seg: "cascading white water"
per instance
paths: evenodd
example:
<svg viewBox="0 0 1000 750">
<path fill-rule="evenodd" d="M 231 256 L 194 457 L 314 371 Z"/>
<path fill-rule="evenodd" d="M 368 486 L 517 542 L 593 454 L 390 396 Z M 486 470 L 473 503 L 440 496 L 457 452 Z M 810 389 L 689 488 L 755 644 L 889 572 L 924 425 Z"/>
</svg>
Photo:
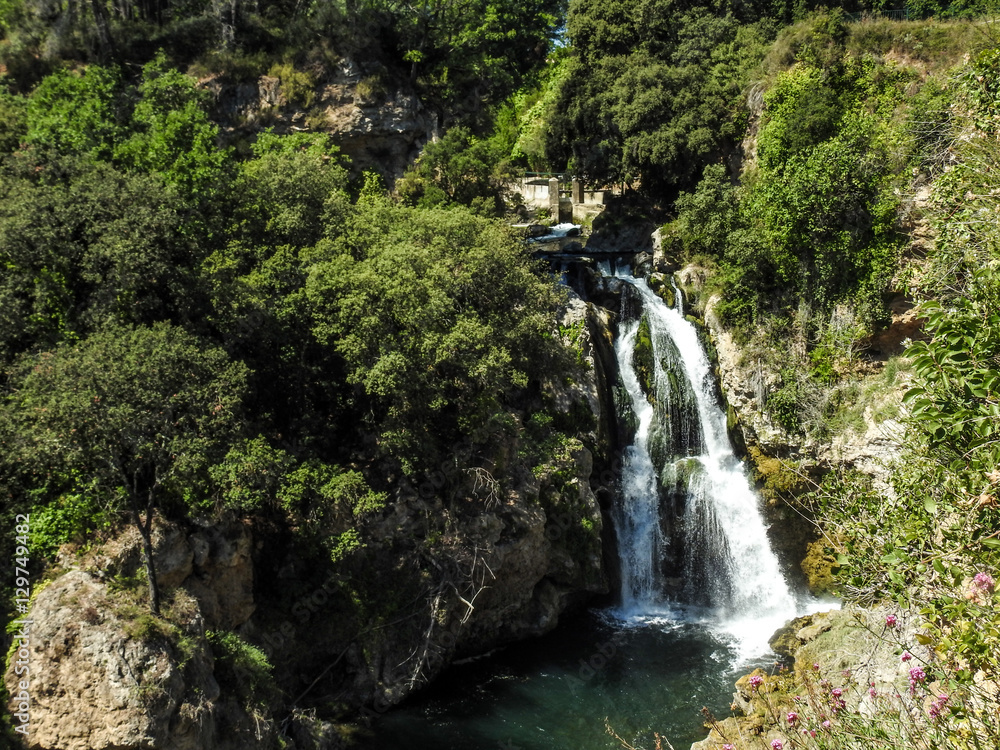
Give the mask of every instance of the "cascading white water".
<svg viewBox="0 0 1000 750">
<path fill-rule="evenodd" d="M 633 444 L 626 449 L 623 456 L 622 483 L 623 512 L 618 517 L 619 539 L 623 541 L 619 548 L 623 587 L 623 598 L 628 608 L 653 606 L 660 597 L 656 587 L 656 565 L 652 562 L 659 559 L 663 541 L 660 527 L 656 472 L 651 459 L 647 443 L 654 415 L 654 408 L 644 397 L 634 368 L 619 368 L 638 423 Z M 639 324 L 637 320 L 620 337 L 615 349 L 618 359 L 632 362 Z"/>
<path fill-rule="evenodd" d="M 624 322 L 615 348 L 622 380 L 638 423 L 634 443 L 624 452 L 621 501 L 616 517 L 622 573 L 622 611 L 628 617 L 658 616 L 673 605 L 689 606 L 701 614 L 712 628 L 725 631 L 735 642 L 738 659 L 767 652 L 767 638 L 796 612 L 796 605 L 769 544 L 757 497 L 750 486 L 741 462 L 735 457 L 726 428 L 726 416 L 717 401 L 710 364 L 695 329 L 677 309 L 671 309 L 640 279 L 618 272 L 639 294 L 652 345 L 653 394 L 645 394 L 635 367 L 635 350 L 640 321 Z M 673 509 L 664 507 L 664 495 L 680 497 L 670 535 L 662 530 Z M 681 580 L 670 585 L 661 569 L 672 555 Z"/>
</svg>

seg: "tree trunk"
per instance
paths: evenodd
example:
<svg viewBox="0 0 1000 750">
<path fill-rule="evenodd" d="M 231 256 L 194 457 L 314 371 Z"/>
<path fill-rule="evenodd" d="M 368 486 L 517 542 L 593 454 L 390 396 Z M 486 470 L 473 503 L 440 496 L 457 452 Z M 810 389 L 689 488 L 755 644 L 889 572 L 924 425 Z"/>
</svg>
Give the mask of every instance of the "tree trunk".
<svg viewBox="0 0 1000 750">
<path fill-rule="evenodd" d="M 153 513 L 152 507 L 147 508 L 146 519 L 144 524 L 140 518 L 137 504 L 134 497 L 130 496 L 130 503 L 134 522 L 139 531 L 142 538 L 144 564 L 148 580 L 150 611 L 157 617 L 160 613 L 159 590 L 153 560 L 153 550 L 151 540 L 151 524 Z"/>
<path fill-rule="evenodd" d="M 103 0 L 91 0 L 91 4 L 98 36 L 99 54 L 102 62 L 107 63 L 114 57 L 115 53 L 113 40 L 110 29 L 110 23 L 106 7 Z"/>
</svg>

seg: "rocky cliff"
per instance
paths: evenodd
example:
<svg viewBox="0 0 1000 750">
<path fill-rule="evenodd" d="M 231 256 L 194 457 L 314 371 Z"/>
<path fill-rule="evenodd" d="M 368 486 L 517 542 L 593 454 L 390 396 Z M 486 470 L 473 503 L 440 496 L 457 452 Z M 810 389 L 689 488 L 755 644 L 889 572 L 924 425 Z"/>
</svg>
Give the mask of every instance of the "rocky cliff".
<svg viewBox="0 0 1000 750">
<path fill-rule="evenodd" d="M 276 75 L 265 75 L 253 80 L 237 80 L 217 75 L 202 79 L 198 84 L 213 95 L 214 117 L 231 140 L 269 127 L 280 133 L 310 130 L 329 133 L 356 170 L 375 170 L 391 184 L 417 156 L 424 144 L 438 134 L 438 117 L 424 106 L 412 91 L 387 83 L 379 70 L 370 70 L 351 60 L 342 60 L 317 79 L 307 74 L 302 82 L 287 80 L 295 71 L 286 71 L 286 79 Z"/>
<path fill-rule="evenodd" d="M 163 618 L 150 616 L 137 575 L 141 567 L 139 534 L 132 528 L 106 546 L 83 556 L 64 555 L 60 563 L 70 568 L 39 590 L 29 611 L 30 719 L 29 747 L 86 750 L 121 748 L 168 748 L 190 750 L 239 748 L 270 736 L 273 731 L 232 695 L 223 695 L 216 677 L 216 661 L 207 634 L 212 629 L 234 628 L 244 624 L 254 611 L 250 530 L 241 523 L 229 523 L 187 531 L 170 524 L 161 524 L 155 532 L 157 577 L 168 594 Z M 6 686 L 13 696 L 18 679 L 11 668 L 6 673 Z"/>
<path fill-rule="evenodd" d="M 531 425 L 521 433 L 499 430 L 488 457 L 470 446 L 456 446 L 454 457 L 422 483 L 399 479 L 393 500 L 372 522 L 375 542 L 346 552 L 338 565 L 322 558 L 278 517 L 248 522 L 233 518 L 207 526 L 158 522 L 154 534 L 155 565 L 164 600 L 162 618 L 147 613 L 138 533 L 132 529 L 86 554 L 63 553 L 58 571 L 31 603 L 32 749 L 157 748 L 214 750 L 276 746 L 308 748 L 339 747 L 337 721 L 379 714 L 438 676 L 452 661 L 551 630 L 565 610 L 607 590 L 601 495 L 607 501 L 616 427 L 605 383 L 615 380 L 608 313 L 571 295 L 557 325 L 569 353 L 579 359 L 573 378 L 539 384 L 536 400 L 509 418 Z M 12 664 L 6 675 L 7 689 L 17 688 Z"/>
</svg>

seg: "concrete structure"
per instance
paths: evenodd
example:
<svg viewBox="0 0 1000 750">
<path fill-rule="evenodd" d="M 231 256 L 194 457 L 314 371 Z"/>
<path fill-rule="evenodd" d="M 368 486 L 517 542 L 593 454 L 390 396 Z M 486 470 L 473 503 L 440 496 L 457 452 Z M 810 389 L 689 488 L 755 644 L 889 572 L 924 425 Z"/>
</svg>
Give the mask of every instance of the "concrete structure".
<svg viewBox="0 0 1000 750">
<path fill-rule="evenodd" d="M 549 212 L 554 223 L 583 223 L 603 211 L 607 200 L 613 193 L 609 190 L 585 190 L 582 181 L 576 178 L 569 180 L 564 176 L 546 175 L 527 175 L 511 184 L 511 191 L 520 194 L 524 205 L 529 209 Z"/>
</svg>

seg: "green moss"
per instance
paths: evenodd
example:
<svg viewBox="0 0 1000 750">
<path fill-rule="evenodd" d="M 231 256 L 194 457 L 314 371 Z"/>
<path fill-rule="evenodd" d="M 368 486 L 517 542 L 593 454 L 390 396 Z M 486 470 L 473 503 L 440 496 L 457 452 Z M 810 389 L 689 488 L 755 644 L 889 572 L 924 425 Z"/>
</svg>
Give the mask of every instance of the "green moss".
<svg viewBox="0 0 1000 750">
<path fill-rule="evenodd" d="M 726 405 L 727 431 L 731 435 L 735 429 L 736 430 L 739 424 L 739 418 L 734 408 L 729 404 Z"/>
<path fill-rule="evenodd" d="M 643 391 L 649 401 L 655 404 L 654 381 L 654 363 L 651 333 L 647 317 L 643 316 L 637 331 L 632 363 Z"/>
<path fill-rule="evenodd" d="M 657 273 L 650 277 L 648 283 L 649 287 L 655 294 L 661 298 L 668 307 L 673 308 L 676 303 L 676 298 L 673 287 L 669 284 Z"/>
<path fill-rule="evenodd" d="M 760 490 L 763 497 L 770 505 L 780 500 L 790 500 L 809 489 L 807 480 L 791 468 L 790 465 L 780 459 L 765 455 L 757 446 L 749 446 L 748 452 L 755 469 L 755 477 L 761 485 Z"/>
<path fill-rule="evenodd" d="M 835 581 L 833 570 L 837 563 L 834 557 L 827 551 L 825 539 L 820 539 L 808 544 L 806 556 L 801 563 L 801 568 L 805 576 L 810 590 L 815 594 L 819 594 L 832 592 Z"/>
</svg>

